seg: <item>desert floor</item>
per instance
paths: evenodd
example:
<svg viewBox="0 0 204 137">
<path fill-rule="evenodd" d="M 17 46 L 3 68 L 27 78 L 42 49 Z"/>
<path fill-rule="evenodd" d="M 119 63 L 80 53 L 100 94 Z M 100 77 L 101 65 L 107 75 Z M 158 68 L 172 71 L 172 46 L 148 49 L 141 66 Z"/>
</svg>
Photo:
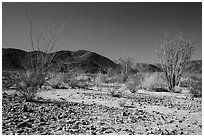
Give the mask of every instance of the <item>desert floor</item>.
<svg viewBox="0 0 204 137">
<path fill-rule="evenodd" d="M 2 134 L 35 134 L 62 135 L 70 134 L 93 135 L 112 134 L 129 135 L 140 134 L 147 135 L 152 134 L 156 135 L 160 134 L 165 135 L 181 134 L 196 135 L 202 135 L 202 98 L 187 98 L 184 93 L 153 92 L 141 90 L 135 93 L 124 91 L 122 97 L 113 97 L 107 88 L 94 88 L 89 90 L 81 89 L 60 89 L 46 90 L 38 93 L 37 98 L 38 101 L 30 102 L 26 102 L 19 98 L 19 94 L 14 90 L 4 90 L 2 96 Z M 125 90 L 121 88 L 120 90 Z"/>
</svg>

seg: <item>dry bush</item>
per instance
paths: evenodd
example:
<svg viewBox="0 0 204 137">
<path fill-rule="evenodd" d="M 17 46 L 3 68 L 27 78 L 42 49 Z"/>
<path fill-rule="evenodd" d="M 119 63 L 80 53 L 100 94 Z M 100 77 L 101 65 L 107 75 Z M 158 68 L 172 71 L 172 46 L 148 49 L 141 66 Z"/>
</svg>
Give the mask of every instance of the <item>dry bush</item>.
<svg viewBox="0 0 204 137">
<path fill-rule="evenodd" d="M 94 81 L 94 85 L 97 87 L 101 88 L 102 84 L 104 83 L 104 79 L 105 79 L 103 74 L 102 73 L 98 73 L 95 78 Z"/>
<path fill-rule="evenodd" d="M 74 73 L 70 76 L 69 81 L 69 86 L 73 88 L 79 88 L 88 89 L 89 84 L 90 82 L 90 78 L 84 74 L 74 74 Z"/>
<path fill-rule="evenodd" d="M 122 87 L 118 86 L 113 88 L 108 88 L 108 90 L 110 93 L 112 97 L 116 97 L 120 98 L 124 95 L 123 94 L 122 90 L 120 90 L 118 89 Z"/>
<path fill-rule="evenodd" d="M 105 83 L 121 83 L 121 78 L 120 73 L 119 75 L 109 76 L 111 77 L 106 76 L 104 80 Z"/>
<path fill-rule="evenodd" d="M 110 68 L 107 70 L 107 74 L 104 78 L 104 82 L 107 83 L 119 83 L 121 80 L 120 74 L 117 69 L 114 69 Z"/>
<path fill-rule="evenodd" d="M 192 75 L 189 76 L 188 79 L 185 80 L 180 83 L 180 86 L 183 87 L 187 87 L 190 91 L 191 95 L 194 97 L 202 97 L 202 76 L 192 74 Z"/>
<path fill-rule="evenodd" d="M 137 74 L 129 78 L 127 83 L 126 84 L 127 89 L 131 92 L 134 93 L 140 89 L 141 87 L 141 83 L 143 80 L 144 76 L 145 75 L 141 73 L 137 73 Z"/>
<path fill-rule="evenodd" d="M 117 61 L 121 68 L 120 71 L 120 75 L 121 79 L 120 77 L 120 82 L 122 83 L 126 82 L 128 78 L 133 70 L 133 68 L 136 63 L 136 57 L 131 55 L 127 53 L 123 53 L 122 55 L 121 53 L 119 60 Z"/>
<path fill-rule="evenodd" d="M 26 101 L 32 101 L 35 97 L 38 92 L 39 92 L 40 88 L 43 84 L 45 81 L 45 74 L 40 72 L 41 71 L 36 70 L 34 73 L 34 71 L 30 72 L 32 71 L 26 71 L 28 72 L 24 73 L 21 74 L 19 80 L 18 78 L 18 82 L 16 82 L 17 86 L 17 90 L 23 97 Z"/>
<path fill-rule="evenodd" d="M 62 88 L 66 88 L 64 87 L 63 86 L 64 81 L 68 78 L 67 77 L 65 73 L 57 73 L 55 72 L 51 74 L 51 80 L 50 78 L 49 83 L 53 88 L 57 89 Z"/>
<path fill-rule="evenodd" d="M 165 34 L 164 32 L 164 37 L 159 41 L 159 45 L 160 45 L 157 49 L 157 54 L 160 60 L 161 66 L 162 64 L 162 69 L 166 76 L 167 80 L 168 87 L 170 91 L 174 92 L 174 87 L 177 86 L 178 86 L 181 77 L 187 64 L 190 60 L 195 48 L 195 42 L 189 39 L 184 37 L 182 33 L 172 34 L 170 35 L 167 31 Z"/>
<path fill-rule="evenodd" d="M 143 81 L 141 83 L 141 87 L 146 89 L 149 90 L 156 90 L 161 89 L 165 90 L 167 86 L 166 78 L 165 77 L 164 73 L 158 72 L 154 72 L 156 73 L 149 73 L 145 74 Z"/>
<path fill-rule="evenodd" d="M 42 30 L 40 32 L 37 38 L 36 42 L 34 41 L 33 24 L 32 20 L 33 18 L 32 11 L 28 13 L 26 13 L 26 16 L 29 22 L 30 31 L 29 35 L 31 43 L 32 52 L 25 57 L 23 64 L 23 66 L 25 70 L 20 76 L 20 81 L 16 81 L 17 86 L 19 91 L 27 101 L 32 101 L 37 93 L 39 92 L 41 87 L 45 81 L 47 75 L 54 56 L 56 54 L 51 54 L 52 51 L 55 46 L 60 33 L 62 28 L 62 25 L 56 28 L 54 26 L 53 28 L 49 25 L 44 26 Z"/>
</svg>

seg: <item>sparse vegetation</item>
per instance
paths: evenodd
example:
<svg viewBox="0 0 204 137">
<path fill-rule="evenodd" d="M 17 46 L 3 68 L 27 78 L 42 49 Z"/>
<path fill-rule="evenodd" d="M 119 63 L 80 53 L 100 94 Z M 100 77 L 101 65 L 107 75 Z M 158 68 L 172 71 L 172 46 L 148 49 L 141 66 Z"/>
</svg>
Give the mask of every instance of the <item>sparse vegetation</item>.
<svg viewBox="0 0 204 137">
<path fill-rule="evenodd" d="M 109 89 L 110 92 L 112 97 L 116 97 L 121 98 L 122 96 L 122 91 L 121 90 L 113 89 Z"/>
<path fill-rule="evenodd" d="M 154 90 L 163 89 L 165 91 L 167 87 L 166 78 L 164 74 L 165 73 L 156 72 L 154 73 L 149 73 L 145 74 L 142 82 L 141 83 L 141 87 L 148 90 Z"/>
<path fill-rule="evenodd" d="M 20 44 L 18 38 L 25 42 L 22 37 L 14 37 L 17 32 L 10 35 L 10 31 L 15 27 L 15 23 L 11 23 L 11 17 L 16 16 L 14 19 L 18 19 L 22 18 L 14 11 L 23 11 L 26 7 L 38 8 L 38 13 L 43 15 L 36 20 L 44 18 L 44 9 L 50 17 L 45 21 L 49 23 L 43 26 L 38 35 L 35 35 L 39 26 L 34 29 L 32 11 L 25 14 L 30 26 L 29 34 L 31 51 L 24 51 L 20 49 L 7 48 L 3 50 L 2 69 L 5 70 L 2 74 L 2 134 L 5 135 L 202 135 L 202 60 L 190 61 L 192 55 L 194 50 L 194 42 L 183 37 L 180 33 L 171 35 L 165 34 L 159 43 L 160 48 L 157 51 L 161 63 L 149 62 L 154 60 L 150 49 L 144 54 L 144 49 L 151 48 L 148 44 L 151 36 L 155 30 L 159 26 L 164 23 L 170 28 L 174 29 L 171 20 L 184 16 L 180 13 L 180 9 L 183 8 L 181 12 L 186 14 L 190 13 L 194 16 L 193 8 L 197 8 L 196 15 L 201 9 L 203 3 L 180 6 L 175 4 L 168 6 L 165 4 L 147 4 L 147 7 L 133 3 L 112 4 L 74 3 L 63 4 L 56 3 L 47 5 L 45 4 L 10 4 L 6 2 L 1 5 L 3 5 L 4 19 L 3 23 L 7 33 L 4 37 L 3 45 L 7 47 L 12 43 Z M 115 63 L 108 58 L 114 55 L 120 50 L 133 50 L 135 46 L 144 57 L 141 61 L 148 61 L 146 62 L 136 62 L 135 54 L 127 53 L 123 53 Z M 202 18 L 198 13 L 199 18 L 193 18 L 190 16 L 181 20 L 177 20 L 177 27 L 182 23 L 185 27 L 184 28 L 191 27 L 194 23 L 184 23 L 182 22 L 194 19 L 197 25 L 202 25 L 198 21 Z M 59 20 L 64 16 L 71 29 L 65 28 L 60 24 L 49 25 L 51 20 L 55 19 Z M 55 49 L 59 38 L 67 39 L 63 42 L 63 49 Z M 89 50 L 96 50 L 101 53 L 112 48 L 103 56 Z M 74 49 L 81 47 L 86 50 L 71 51 L 73 48 L 67 46 L 74 46 Z M 22 30 L 22 25 L 17 22 L 18 28 L 13 30 Z M 184 31 L 189 31 L 195 33 L 197 29 L 191 28 Z M 155 11 L 148 16 L 146 10 Z M 173 16 L 170 12 L 175 13 L 179 12 L 179 16 Z M 139 23 L 134 19 L 140 16 Z M 63 30 L 65 36 L 59 37 Z M 146 22 L 152 20 L 153 14 L 155 18 L 152 22 Z M 154 21 L 158 21 L 160 23 L 156 25 Z M 105 49 L 99 51 L 100 47 Z M 163 6 L 161 10 L 158 6 Z M 94 49 L 93 46 L 99 46 Z M 146 18 L 141 20 L 141 17 Z"/>
<path fill-rule="evenodd" d="M 103 74 L 99 72 L 98 74 L 97 72 L 94 82 L 95 84 L 94 85 L 99 88 L 101 88 L 102 84 L 103 82 L 104 84 L 104 75 Z"/>
<path fill-rule="evenodd" d="M 132 73 L 134 65 L 135 65 L 136 61 L 136 60 L 135 56 L 130 55 L 130 54 L 125 53 L 121 55 L 118 61 L 118 63 L 120 66 L 121 67 L 120 71 L 120 75 L 121 79 L 120 77 L 120 82 L 124 83 L 125 82 L 126 82 L 130 74 Z"/>
<path fill-rule="evenodd" d="M 84 74 L 74 74 L 73 72 L 69 78 L 69 82 L 68 82 L 70 87 L 73 88 L 77 88 L 88 89 L 88 87 L 90 83 L 90 78 L 88 77 Z"/>
<path fill-rule="evenodd" d="M 191 93 L 193 97 L 202 97 L 202 77 L 198 75 L 194 74 L 193 74 L 189 76 L 188 77 L 185 81 L 184 79 L 180 84 L 181 87 L 185 87 L 189 88 L 190 92 Z"/>
<path fill-rule="evenodd" d="M 24 60 L 23 64 L 25 71 L 24 73 L 20 75 L 20 81 L 17 81 L 18 89 L 18 90 L 23 96 L 27 101 L 31 101 L 39 91 L 44 82 L 50 67 L 54 54 L 50 54 L 55 46 L 60 32 L 62 28 L 62 26 L 61 25 L 59 29 L 49 29 L 52 27 L 48 26 L 45 26 L 44 30 L 41 31 L 38 36 L 36 45 L 35 45 L 33 29 L 33 20 L 32 15 L 33 17 L 32 11 L 26 13 L 26 16 L 29 22 L 30 31 L 29 35 L 31 44 L 32 52 L 32 54 L 27 55 Z"/>
<path fill-rule="evenodd" d="M 128 90 L 133 93 L 138 92 L 136 91 L 142 88 L 142 85 L 141 85 L 144 78 L 144 74 L 140 73 L 135 74 L 134 76 L 132 76 L 129 78 L 127 83 L 126 84 Z"/>
<path fill-rule="evenodd" d="M 59 73 L 53 72 L 51 75 L 51 80 L 50 78 L 49 83 L 53 88 L 57 89 L 62 88 L 66 88 L 63 86 L 65 79 L 66 81 L 67 77 L 65 73 Z"/>
<path fill-rule="evenodd" d="M 195 48 L 195 42 L 189 39 L 184 37 L 183 34 L 179 33 L 170 35 L 167 31 L 164 35 L 164 38 L 161 38 L 161 40 L 159 44 L 160 46 L 157 50 L 157 54 L 160 60 L 161 66 L 162 64 L 162 69 L 166 76 L 168 87 L 170 91 L 174 92 L 174 87 L 178 85 L 180 81 L 180 79 L 183 73 L 185 68 L 188 61 L 190 61 L 192 55 Z"/>
<path fill-rule="evenodd" d="M 35 71 L 30 72 L 32 71 L 27 71 L 26 73 L 22 73 L 20 76 L 20 78 L 18 82 L 16 82 L 17 84 L 17 92 L 18 90 L 20 94 L 21 92 L 22 97 L 27 101 L 32 101 L 35 97 L 36 95 L 39 91 L 41 87 L 45 81 L 45 74 L 40 71 L 35 70 L 37 71 L 33 72 Z"/>
</svg>

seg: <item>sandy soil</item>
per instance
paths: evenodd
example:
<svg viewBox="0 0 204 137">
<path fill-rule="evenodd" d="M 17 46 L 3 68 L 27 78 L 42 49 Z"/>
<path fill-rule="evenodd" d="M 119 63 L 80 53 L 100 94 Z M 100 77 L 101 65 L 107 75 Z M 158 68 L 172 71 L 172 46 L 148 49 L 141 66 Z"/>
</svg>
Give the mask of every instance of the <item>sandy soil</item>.
<svg viewBox="0 0 204 137">
<path fill-rule="evenodd" d="M 202 116 L 201 105 L 202 107 L 201 99 L 190 99 L 185 97 L 184 94 L 174 93 L 175 94 L 164 92 L 151 92 L 143 90 L 140 90 L 136 93 L 131 93 L 127 91 L 125 95 L 120 98 L 116 97 L 112 97 L 108 90 L 104 89 L 97 90 L 71 89 L 55 89 L 53 90 L 43 91 L 37 94 L 38 99 L 43 99 L 48 100 L 52 102 L 61 102 L 65 104 L 68 102 L 77 103 L 86 106 L 85 109 L 80 108 L 80 111 L 89 111 L 90 114 L 86 117 L 82 116 L 82 119 L 90 119 L 90 117 L 97 116 L 97 120 L 92 120 L 92 123 L 90 124 L 96 128 L 96 133 L 88 130 L 83 132 L 81 131 L 73 134 L 139 134 L 194 134 L 198 135 L 202 134 Z M 69 130 L 60 130 L 51 131 L 50 134 L 72 134 L 71 131 Z M 4 92 L 8 95 L 14 92 L 10 90 Z M 103 127 L 96 121 L 104 122 Z M 4 134 L 10 134 L 10 132 L 4 131 Z M 122 101 L 124 105 L 120 105 Z M 2 116 L 5 118 L 5 115 Z"/>
</svg>

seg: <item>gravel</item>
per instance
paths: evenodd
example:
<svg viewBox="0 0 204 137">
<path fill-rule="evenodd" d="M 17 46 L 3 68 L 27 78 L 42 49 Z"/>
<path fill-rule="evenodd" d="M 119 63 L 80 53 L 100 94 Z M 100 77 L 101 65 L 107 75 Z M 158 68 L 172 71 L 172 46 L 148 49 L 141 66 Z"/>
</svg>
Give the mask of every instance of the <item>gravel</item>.
<svg viewBox="0 0 204 137">
<path fill-rule="evenodd" d="M 147 135 L 180 135 L 187 134 L 189 135 L 194 134 L 198 135 L 202 134 L 202 122 L 201 109 L 202 99 L 193 99 L 189 100 L 164 97 L 155 97 L 137 94 L 126 98 L 136 103 L 141 104 L 141 108 L 121 108 L 106 106 L 94 103 L 88 104 L 65 101 L 53 101 L 45 102 L 47 101 L 26 102 L 17 94 L 8 94 L 3 91 L 2 98 L 2 134 L 5 135 L 77 135 L 102 135 L 107 134 L 111 135 L 115 134 L 120 135 L 134 135 L 138 134 Z M 142 106 L 161 106 L 171 110 L 177 110 L 172 113 L 164 113 L 155 110 L 150 112 L 145 109 L 142 109 Z M 99 94 L 97 95 L 92 95 L 95 96 L 104 96 Z M 181 112 L 186 112 L 182 114 Z"/>
</svg>

